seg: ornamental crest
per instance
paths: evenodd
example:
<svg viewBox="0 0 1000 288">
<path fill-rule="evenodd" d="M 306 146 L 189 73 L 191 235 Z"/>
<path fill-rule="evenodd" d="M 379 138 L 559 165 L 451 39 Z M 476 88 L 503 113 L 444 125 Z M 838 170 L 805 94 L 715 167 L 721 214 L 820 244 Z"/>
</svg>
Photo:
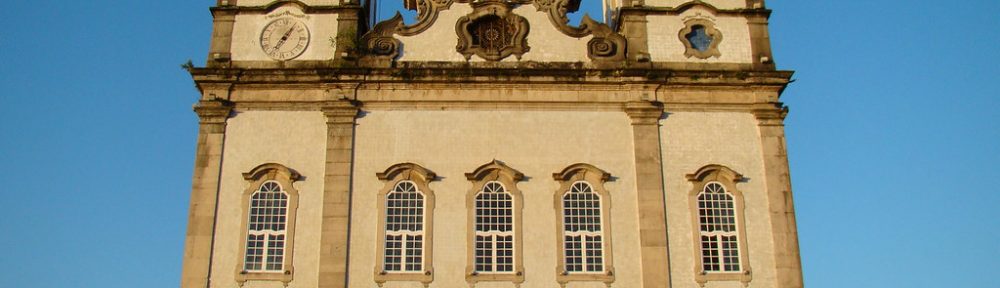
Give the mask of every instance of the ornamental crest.
<svg viewBox="0 0 1000 288">
<path fill-rule="evenodd" d="M 473 54 L 489 61 L 499 61 L 513 54 L 519 59 L 522 55 L 530 50 L 526 40 L 529 29 L 528 21 L 524 18 L 511 12 L 511 7 L 498 0 L 489 0 L 473 3 L 474 11 L 458 20 L 456 24 L 456 30 L 458 37 L 457 51 L 465 56 L 466 60 L 470 59 Z"/>
</svg>

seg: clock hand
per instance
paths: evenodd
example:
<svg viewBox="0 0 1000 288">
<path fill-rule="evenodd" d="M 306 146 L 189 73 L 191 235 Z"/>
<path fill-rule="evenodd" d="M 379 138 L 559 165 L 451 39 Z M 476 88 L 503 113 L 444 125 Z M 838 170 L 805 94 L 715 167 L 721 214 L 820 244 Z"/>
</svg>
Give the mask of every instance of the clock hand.
<svg viewBox="0 0 1000 288">
<path fill-rule="evenodd" d="M 286 32 L 276 44 L 272 51 L 274 51 L 280 48 L 286 41 L 295 28 L 293 27 Z"/>
</svg>

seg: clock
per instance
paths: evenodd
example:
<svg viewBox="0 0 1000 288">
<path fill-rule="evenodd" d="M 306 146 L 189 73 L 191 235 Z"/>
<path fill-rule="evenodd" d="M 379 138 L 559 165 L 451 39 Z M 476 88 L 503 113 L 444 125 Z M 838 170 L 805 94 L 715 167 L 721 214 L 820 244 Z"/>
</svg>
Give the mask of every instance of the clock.
<svg viewBox="0 0 1000 288">
<path fill-rule="evenodd" d="M 290 18 L 280 18 L 269 23 L 263 30 L 260 37 L 260 42 L 263 52 L 273 59 L 281 61 L 290 60 L 299 56 L 307 49 L 310 39 L 310 34 L 305 24 L 297 20 Z"/>
</svg>

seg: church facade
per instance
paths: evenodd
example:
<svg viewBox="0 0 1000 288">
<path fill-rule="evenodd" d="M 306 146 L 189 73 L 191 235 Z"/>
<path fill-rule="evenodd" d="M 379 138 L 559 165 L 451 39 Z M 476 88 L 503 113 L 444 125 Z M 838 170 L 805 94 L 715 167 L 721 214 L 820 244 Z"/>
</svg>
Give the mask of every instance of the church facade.
<svg viewBox="0 0 1000 288">
<path fill-rule="evenodd" d="M 778 99 L 793 73 L 775 69 L 768 33 L 769 11 L 762 0 L 607 0 L 598 21 L 586 15 L 574 25 L 567 15 L 577 10 L 582 0 L 402 0 L 418 17 L 411 23 L 398 16 L 375 24 L 373 3 L 354 0 L 217 0 L 207 64 L 189 69 L 202 97 L 193 107 L 200 120 L 181 288 L 504 287 L 614 287 L 631 288 L 686 287 L 803 287 L 783 124 L 787 109 Z"/>
</svg>

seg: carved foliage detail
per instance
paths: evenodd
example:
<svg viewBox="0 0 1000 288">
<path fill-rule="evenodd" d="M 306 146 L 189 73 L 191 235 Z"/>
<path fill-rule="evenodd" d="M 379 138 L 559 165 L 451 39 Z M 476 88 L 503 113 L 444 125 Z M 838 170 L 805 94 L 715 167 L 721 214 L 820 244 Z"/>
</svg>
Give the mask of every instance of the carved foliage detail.
<svg viewBox="0 0 1000 288">
<path fill-rule="evenodd" d="M 526 40 L 530 28 L 526 19 L 511 12 L 508 6 L 499 2 L 489 1 L 481 4 L 474 4 L 475 11 L 459 19 L 456 25 L 456 31 L 459 39 L 457 47 L 457 51 L 465 56 L 467 60 L 474 54 L 489 61 L 499 61 L 513 54 L 519 58 L 530 50 Z"/>
</svg>

